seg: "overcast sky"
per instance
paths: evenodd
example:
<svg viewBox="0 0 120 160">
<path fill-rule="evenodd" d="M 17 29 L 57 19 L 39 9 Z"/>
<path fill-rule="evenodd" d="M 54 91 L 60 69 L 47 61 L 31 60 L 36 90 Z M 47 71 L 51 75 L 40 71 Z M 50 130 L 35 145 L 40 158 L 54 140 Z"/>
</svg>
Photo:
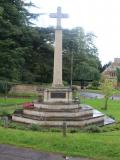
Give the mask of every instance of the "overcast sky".
<svg viewBox="0 0 120 160">
<path fill-rule="evenodd" d="M 72 28 L 78 26 L 80 26 L 84 28 L 85 32 L 90 32 L 88 31 L 94 32 L 94 33 L 97 37 L 96 41 L 95 43 L 98 49 L 99 53 L 99 57 L 103 65 L 104 64 L 110 62 L 108 61 L 113 61 L 115 57 L 120 57 L 120 0 L 31 0 L 38 8 L 30 8 L 30 11 L 36 13 L 52 13 L 56 12 L 56 8 L 60 6 L 62 7 L 62 11 L 69 14 L 69 19 L 62 20 L 62 26 L 65 28 Z M 43 26 L 43 27 L 56 25 L 55 20 L 56 19 L 50 19 L 47 14 L 43 16 L 40 16 L 36 22 L 37 26 Z"/>
</svg>

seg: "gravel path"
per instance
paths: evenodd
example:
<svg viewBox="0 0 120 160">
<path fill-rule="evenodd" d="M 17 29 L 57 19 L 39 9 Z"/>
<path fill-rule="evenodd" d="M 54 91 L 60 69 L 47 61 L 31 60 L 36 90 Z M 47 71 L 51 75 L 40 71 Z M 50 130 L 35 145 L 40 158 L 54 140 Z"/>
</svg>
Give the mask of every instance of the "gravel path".
<svg viewBox="0 0 120 160">
<path fill-rule="evenodd" d="M 60 154 L 58 154 L 48 153 L 35 151 L 31 149 L 21 148 L 10 145 L 6 145 L 2 144 L 1 146 L 0 144 L 0 160 L 65 160 L 64 156 Z M 90 160 L 91 159 L 82 158 L 78 158 L 68 157 L 68 159 L 66 157 L 66 160 Z"/>
</svg>

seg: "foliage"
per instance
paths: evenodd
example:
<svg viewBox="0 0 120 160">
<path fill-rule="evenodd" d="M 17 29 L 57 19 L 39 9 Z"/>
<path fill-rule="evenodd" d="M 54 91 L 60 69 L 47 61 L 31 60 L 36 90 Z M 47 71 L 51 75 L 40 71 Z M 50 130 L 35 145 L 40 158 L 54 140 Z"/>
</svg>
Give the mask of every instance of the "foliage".
<svg viewBox="0 0 120 160">
<path fill-rule="evenodd" d="M 74 71 L 73 79 L 76 80 L 82 81 L 89 80 L 96 80 L 100 78 L 100 74 L 99 74 L 101 66 L 101 64 L 97 56 L 98 54 L 97 49 L 94 44 L 94 40 L 95 36 L 93 33 L 85 33 L 83 29 L 84 28 L 78 27 L 76 28 L 71 29 L 73 30 L 67 30 L 67 29 L 63 31 L 63 50 L 64 54 L 63 61 L 63 72 L 67 81 L 70 81 L 70 75 L 71 59 L 73 55 L 73 73 Z"/>
<path fill-rule="evenodd" d="M 116 131 L 120 131 L 120 122 L 119 122 L 115 123 L 115 124 L 102 127 L 102 132 L 107 132 Z"/>
<path fill-rule="evenodd" d="M 18 82 L 33 83 L 33 82 L 50 83 L 52 82 L 53 63 L 54 41 L 54 28 L 50 27 L 46 28 L 34 27 L 31 24 L 31 18 L 34 18 L 38 15 L 27 12 L 29 11 L 25 8 L 28 6 L 35 6 L 31 3 L 26 3 L 21 0 L 1 0 L 0 3 L 0 78 L 4 79 L 8 81 Z M 74 73 L 74 78 L 81 81 L 79 73 L 83 75 L 81 75 L 85 80 L 87 79 L 94 80 L 99 79 L 99 73 L 101 66 L 98 56 L 98 52 L 93 40 L 97 37 L 92 33 L 85 33 L 82 27 L 78 27 L 71 29 L 63 29 L 63 54 L 64 52 L 63 61 L 63 75 L 64 81 L 70 82 L 70 75 L 71 57 L 72 53 L 74 58 L 73 63 L 73 69 Z M 87 72 L 87 76 L 84 72 L 85 69 Z"/>
<path fill-rule="evenodd" d="M 88 126 L 84 128 L 84 131 L 90 133 L 100 133 L 101 132 L 101 128 L 95 125 L 90 125 L 92 126 Z"/>
<path fill-rule="evenodd" d="M 92 86 L 98 88 L 99 84 L 100 85 L 98 81 L 93 81 L 92 84 Z"/>
<path fill-rule="evenodd" d="M 101 87 L 103 95 L 104 93 L 105 100 L 104 109 L 108 110 L 107 109 L 108 107 L 108 103 L 109 97 L 113 95 L 113 83 L 109 80 L 105 79 L 104 83 L 102 83 Z"/>
<path fill-rule="evenodd" d="M 29 130 L 30 129 L 34 131 L 39 131 L 40 130 L 40 126 L 36 124 L 32 124 L 29 126 Z"/>
<path fill-rule="evenodd" d="M 73 51 L 75 53 L 87 54 L 96 55 L 97 53 L 97 49 L 94 44 L 93 42 L 95 37 L 96 36 L 92 33 L 87 33 L 86 35 L 82 27 L 75 27 L 77 28 L 72 28 L 74 29 L 70 30 L 67 29 L 63 31 L 63 38 L 64 42 L 63 46 L 64 52 L 67 51 L 67 52 L 69 51 Z M 71 36 L 71 40 L 70 38 Z"/>
<path fill-rule="evenodd" d="M 29 4 L 22 2 L 24 1 L 18 0 L 13 0 L 9 1 L 5 0 L 4 1 L 2 0 L 0 3 L 1 10 L 0 25 L 0 69 L 1 67 L 0 73 L 0 77 L 6 78 L 7 79 L 11 81 L 24 81 L 28 83 L 31 83 L 36 80 L 39 81 L 39 76 L 41 76 L 40 79 L 44 81 L 44 80 L 48 79 L 47 76 L 49 76 L 49 72 L 51 68 L 46 67 L 51 66 L 52 68 L 51 61 L 49 63 L 45 62 L 44 60 L 48 58 L 49 60 L 49 56 L 50 55 L 51 57 L 51 50 L 53 53 L 52 47 L 50 47 L 50 45 L 46 43 L 45 39 L 46 33 L 43 39 L 43 34 L 45 31 L 43 33 L 43 29 L 40 30 L 36 28 L 29 26 L 31 18 L 35 18 L 36 15 L 34 14 L 29 13 L 25 7 L 33 4 Z M 46 52 L 50 54 L 45 56 Z M 46 73 L 44 77 L 43 78 L 43 73 Z M 40 73 L 42 69 L 42 73 L 38 74 Z M 37 64 L 36 62 L 37 59 Z M 41 63 L 42 60 L 42 65 Z M 43 64 L 44 61 L 44 65 Z"/>
<path fill-rule="evenodd" d="M 1 77 L 5 77 L 9 79 L 19 79 L 19 74 L 20 68 L 21 70 L 20 63 L 22 66 L 23 62 L 23 58 L 21 56 L 23 53 L 23 51 L 21 47 L 18 42 L 18 38 L 20 38 L 22 34 L 22 30 L 26 23 L 26 17 L 25 15 L 26 11 L 23 7 L 24 4 L 20 0 L 16 1 L 17 0 L 13 1 L 1 0 L 0 3 L 0 7 L 1 7 L 3 11 L 0 18 L 0 58 L 0 66 L 1 70 L 0 71 L 0 75 Z"/>
<path fill-rule="evenodd" d="M 2 93 L 7 94 L 9 91 L 11 87 L 11 84 L 6 81 L 0 81 L 0 93 Z"/>
<path fill-rule="evenodd" d="M 19 124 L 18 124 L 14 122 L 10 122 L 8 126 L 10 128 L 15 129 L 26 130 L 29 129 L 25 126 L 27 125 Z"/>
<path fill-rule="evenodd" d="M 99 81 L 94 80 L 91 84 L 89 84 L 86 88 L 90 90 L 90 89 L 95 91 L 101 89 L 99 88 L 100 84 Z"/>
<path fill-rule="evenodd" d="M 102 69 L 101 67 L 101 72 L 102 72 L 112 64 L 112 62 L 108 62 L 107 64 L 103 65 Z"/>
<path fill-rule="evenodd" d="M 85 81 L 99 80 L 100 76 L 99 72 L 96 68 L 91 66 L 85 62 L 82 62 L 78 64 L 75 69 L 74 74 L 74 79 L 79 80 L 87 80 Z"/>
<path fill-rule="evenodd" d="M 2 110 L 2 113 L 1 111 L 0 116 L 9 116 L 9 112 L 8 114 L 7 110 Z"/>
<path fill-rule="evenodd" d="M 116 70 L 117 77 L 117 81 L 120 82 L 120 67 L 117 67 Z"/>
</svg>

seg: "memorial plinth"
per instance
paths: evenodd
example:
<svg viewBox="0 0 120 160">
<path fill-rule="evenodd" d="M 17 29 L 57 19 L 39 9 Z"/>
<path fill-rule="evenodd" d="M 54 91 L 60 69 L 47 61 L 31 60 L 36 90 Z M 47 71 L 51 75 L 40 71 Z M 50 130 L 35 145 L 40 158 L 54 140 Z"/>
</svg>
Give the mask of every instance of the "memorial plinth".
<svg viewBox="0 0 120 160">
<path fill-rule="evenodd" d="M 71 89 L 65 88 L 51 88 L 49 89 L 45 89 L 44 92 L 44 102 L 47 103 L 51 103 L 56 102 L 54 103 L 60 102 L 58 103 L 62 102 L 67 103 L 71 103 L 72 101 L 72 93 Z"/>
</svg>

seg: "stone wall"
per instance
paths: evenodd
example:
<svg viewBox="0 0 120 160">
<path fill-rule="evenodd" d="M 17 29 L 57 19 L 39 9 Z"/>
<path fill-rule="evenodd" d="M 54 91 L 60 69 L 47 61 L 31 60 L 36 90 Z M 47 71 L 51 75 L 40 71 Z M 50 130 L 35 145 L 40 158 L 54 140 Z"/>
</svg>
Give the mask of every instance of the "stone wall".
<svg viewBox="0 0 120 160">
<path fill-rule="evenodd" d="M 13 86 L 10 91 L 10 93 L 38 93 L 38 90 L 39 86 L 35 85 L 19 84 L 21 85 L 13 85 Z"/>
</svg>

